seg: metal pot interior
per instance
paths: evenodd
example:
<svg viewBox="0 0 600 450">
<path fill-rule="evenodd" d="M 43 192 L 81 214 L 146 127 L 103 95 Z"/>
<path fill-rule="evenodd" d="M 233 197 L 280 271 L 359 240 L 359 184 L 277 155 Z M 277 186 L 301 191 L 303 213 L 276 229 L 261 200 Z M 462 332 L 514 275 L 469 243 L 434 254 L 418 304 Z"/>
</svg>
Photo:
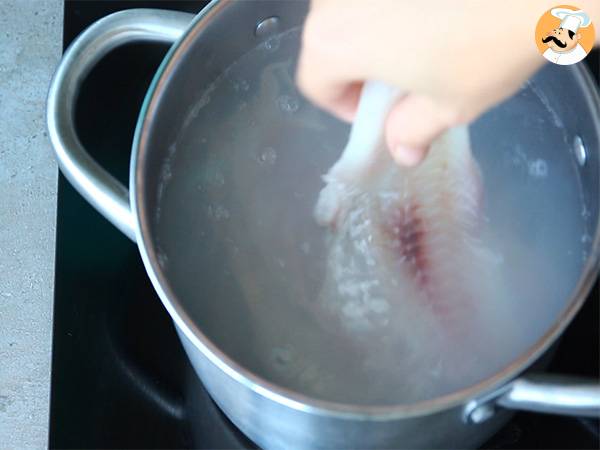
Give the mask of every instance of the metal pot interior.
<svg viewBox="0 0 600 450">
<path fill-rule="evenodd" d="M 186 38 L 177 55 L 162 74 L 154 103 L 145 120 L 146 138 L 140 148 L 135 190 L 147 236 L 146 249 L 173 298 L 209 341 L 231 359 L 260 378 L 311 398 L 347 404 L 394 405 L 433 398 L 471 386 L 497 373 L 538 343 L 575 299 L 574 291 L 585 270 L 594 270 L 590 257 L 598 247 L 599 138 L 597 97 L 580 68 L 547 65 L 512 98 L 484 115 L 470 127 L 473 152 L 481 168 L 485 189 L 485 214 L 498 241 L 504 243 L 502 256 L 510 270 L 509 296 L 515 310 L 509 321 L 491 324 L 479 334 L 481 345 L 490 355 L 471 378 L 443 384 L 418 398 L 411 397 L 410 369 L 395 366 L 368 368 L 364 352 L 354 354 L 344 335 L 319 318 L 314 305 L 324 273 L 325 233 L 312 219 L 312 209 L 322 184 L 321 177 L 339 155 L 347 137 L 348 126 L 319 111 L 302 97 L 294 85 L 294 71 L 300 40 L 300 26 L 307 10 L 304 2 L 232 2 L 214 7 Z M 504 350 L 485 338 L 487 334 L 521 333 L 518 343 Z M 268 17 L 277 17 L 277 25 L 257 37 L 255 26 Z M 374 345 L 371 354 L 383 350 Z M 582 145 L 587 155 L 581 159 Z"/>
</svg>

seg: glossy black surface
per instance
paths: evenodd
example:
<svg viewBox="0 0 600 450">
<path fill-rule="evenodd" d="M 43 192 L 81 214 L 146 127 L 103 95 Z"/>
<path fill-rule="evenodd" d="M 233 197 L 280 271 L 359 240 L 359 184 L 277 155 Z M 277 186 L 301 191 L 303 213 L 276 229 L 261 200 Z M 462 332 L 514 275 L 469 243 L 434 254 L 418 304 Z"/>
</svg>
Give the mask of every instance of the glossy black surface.
<svg viewBox="0 0 600 450">
<path fill-rule="evenodd" d="M 59 182 L 50 430 L 50 448 L 244 448 L 252 445 L 220 412 L 205 392 L 186 359 L 169 318 L 148 280 L 136 247 L 89 206 L 61 176 Z M 77 123 L 81 140 L 95 158 L 123 181 L 127 181 L 130 148 L 137 114 L 148 84 L 167 47 L 155 45 L 135 45 L 113 52 L 94 71 L 83 88 L 77 112 Z M 598 448 L 598 423 L 559 417 L 521 413 L 486 444 L 486 448 Z M 599 377 L 598 289 L 596 285 L 595 291 L 562 340 L 551 367 L 551 371 Z M 68 43 L 89 24 L 111 12 L 132 7 L 154 7 L 198 12 L 205 2 L 198 1 L 162 2 L 140 1 L 66 1 L 65 7 L 64 45 Z M 592 61 L 597 70 L 597 53 Z"/>
</svg>

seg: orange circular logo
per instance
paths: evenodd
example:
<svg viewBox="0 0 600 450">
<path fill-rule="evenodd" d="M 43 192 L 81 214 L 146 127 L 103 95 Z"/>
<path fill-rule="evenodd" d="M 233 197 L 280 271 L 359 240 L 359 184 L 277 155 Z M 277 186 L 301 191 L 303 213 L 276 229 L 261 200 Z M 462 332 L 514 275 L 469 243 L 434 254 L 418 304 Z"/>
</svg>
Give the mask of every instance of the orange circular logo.
<svg viewBox="0 0 600 450">
<path fill-rule="evenodd" d="M 595 30 L 590 16 L 583 10 L 575 6 L 567 5 L 559 5 L 545 12 L 539 19 L 535 32 L 535 42 L 542 56 L 552 63 L 562 65 L 571 65 L 583 60 L 591 50 L 594 44 L 595 36 Z"/>
</svg>

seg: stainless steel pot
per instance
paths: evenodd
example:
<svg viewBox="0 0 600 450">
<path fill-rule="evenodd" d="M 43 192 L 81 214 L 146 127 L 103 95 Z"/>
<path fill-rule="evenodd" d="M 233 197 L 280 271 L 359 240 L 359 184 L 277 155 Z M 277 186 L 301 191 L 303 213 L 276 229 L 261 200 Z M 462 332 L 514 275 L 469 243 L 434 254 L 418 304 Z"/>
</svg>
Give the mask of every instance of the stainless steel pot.
<svg viewBox="0 0 600 450">
<path fill-rule="evenodd" d="M 120 230 L 137 243 L 150 279 L 173 320 L 184 347 L 198 374 L 214 399 L 231 420 L 256 443 L 267 448 L 409 447 L 440 448 L 476 447 L 501 426 L 514 409 L 573 415 L 600 416 L 600 388 L 597 381 L 524 374 L 554 343 L 582 305 L 598 273 L 600 242 L 598 191 L 600 144 L 600 101 L 597 90 L 585 68 L 577 65 L 550 74 L 558 85 L 568 79 L 570 87 L 568 105 L 577 105 L 577 114 L 568 114 L 566 126 L 578 130 L 576 157 L 580 159 L 579 175 L 582 181 L 584 201 L 594 234 L 585 268 L 570 299 L 554 324 L 537 343 L 503 370 L 478 384 L 454 393 L 419 403 L 394 406 L 368 407 L 335 403 L 309 398 L 268 382 L 243 367 L 214 345 L 192 319 L 180 299 L 172 290 L 159 260 L 159 250 L 151 221 L 157 206 L 156 184 L 172 133 L 184 119 L 185 105 L 191 90 L 214 78 L 240 56 L 276 31 L 282 31 L 302 24 L 307 8 L 305 2 L 216 0 L 195 17 L 187 14 L 155 10 L 130 10 L 111 15 L 97 22 L 80 35 L 66 52 L 51 84 L 48 101 L 48 124 L 50 136 L 62 171 L 83 196 Z M 160 67 L 149 89 L 139 116 L 132 151 L 129 191 L 90 158 L 77 137 L 74 124 L 74 110 L 79 88 L 88 73 L 101 58 L 114 48 L 135 41 L 154 41 L 174 43 Z"/>
</svg>

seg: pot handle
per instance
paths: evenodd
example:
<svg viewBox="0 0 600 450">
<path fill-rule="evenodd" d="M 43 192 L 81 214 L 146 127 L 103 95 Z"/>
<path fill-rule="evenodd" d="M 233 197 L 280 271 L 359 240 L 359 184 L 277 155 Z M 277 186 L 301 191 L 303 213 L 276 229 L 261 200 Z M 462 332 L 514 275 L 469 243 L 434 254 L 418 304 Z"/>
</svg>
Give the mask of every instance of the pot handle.
<svg viewBox="0 0 600 450">
<path fill-rule="evenodd" d="M 104 56 L 117 47 L 133 42 L 144 41 L 173 43 L 179 39 L 188 27 L 194 15 L 180 12 L 148 9 L 132 9 L 115 13 L 98 20 L 77 37 L 64 54 L 51 82 L 47 103 L 47 123 L 50 137 L 61 171 L 82 196 L 121 231 L 131 239 L 136 242 L 136 224 L 130 206 L 128 190 L 94 160 L 90 156 L 82 145 L 76 133 L 74 118 L 76 101 L 81 85 L 91 70 Z"/>
<path fill-rule="evenodd" d="M 525 411 L 587 417 L 600 417 L 600 385 L 597 380 L 567 376 L 547 374 L 533 374 L 516 379 L 481 399 L 472 401 L 467 404 L 464 411 L 464 420 L 470 423 L 481 423 L 492 417 L 495 413 L 497 407 Z"/>
</svg>

